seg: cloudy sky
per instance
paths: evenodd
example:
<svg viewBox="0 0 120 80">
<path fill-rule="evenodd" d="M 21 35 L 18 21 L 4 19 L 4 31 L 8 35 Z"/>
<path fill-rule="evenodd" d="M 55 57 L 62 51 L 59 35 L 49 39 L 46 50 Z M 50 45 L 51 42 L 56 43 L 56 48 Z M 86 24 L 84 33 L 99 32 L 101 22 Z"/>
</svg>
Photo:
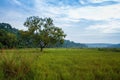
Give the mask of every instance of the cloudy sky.
<svg viewBox="0 0 120 80">
<path fill-rule="evenodd" d="M 54 24 L 59 27 L 62 28 L 67 35 L 66 39 L 77 42 L 84 43 L 120 43 L 120 0 L 0 0 L 0 23 L 3 22 L 11 24 L 14 27 L 20 29 L 26 29 L 23 25 L 27 17 L 32 16 L 46 17 L 50 17 L 54 20 Z"/>
</svg>

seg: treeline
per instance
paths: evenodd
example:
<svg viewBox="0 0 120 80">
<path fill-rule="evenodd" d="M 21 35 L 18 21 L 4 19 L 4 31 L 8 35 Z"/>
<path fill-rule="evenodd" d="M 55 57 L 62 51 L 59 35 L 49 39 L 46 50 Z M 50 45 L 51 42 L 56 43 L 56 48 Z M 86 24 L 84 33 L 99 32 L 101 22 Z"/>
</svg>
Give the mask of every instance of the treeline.
<svg viewBox="0 0 120 80">
<path fill-rule="evenodd" d="M 76 43 L 72 41 L 68 40 L 64 40 L 64 42 L 65 43 L 61 44 L 58 43 L 53 46 L 49 46 L 51 47 L 62 48 L 87 48 L 87 45 L 80 43 Z"/>
<path fill-rule="evenodd" d="M 0 23 L 0 48 L 38 48 L 39 46 L 39 44 L 34 44 L 34 42 L 32 40 L 31 36 L 28 36 L 31 34 L 27 31 L 19 30 L 15 28 L 13 28 L 10 24 L 6 23 Z M 84 44 L 76 43 L 72 41 L 67 40 L 66 39 L 62 45 L 60 42 L 58 42 L 55 44 L 54 45 L 50 44 L 46 47 L 56 47 L 61 48 L 59 47 L 64 48 L 82 48 L 87 46 Z"/>
<path fill-rule="evenodd" d="M 113 46 L 113 44 L 107 47 L 112 48 L 120 48 L 120 44 L 114 44 Z"/>
<path fill-rule="evenodd" d="M 19 41 L 18 37 L 19 39 L 19 31 L 17 29 L 13 28 L 12 27 L 10 24 L 6 23 L 0 23 L 0 48 L 11 48 L 19 46 L 17 45 Z"/>
</svg>

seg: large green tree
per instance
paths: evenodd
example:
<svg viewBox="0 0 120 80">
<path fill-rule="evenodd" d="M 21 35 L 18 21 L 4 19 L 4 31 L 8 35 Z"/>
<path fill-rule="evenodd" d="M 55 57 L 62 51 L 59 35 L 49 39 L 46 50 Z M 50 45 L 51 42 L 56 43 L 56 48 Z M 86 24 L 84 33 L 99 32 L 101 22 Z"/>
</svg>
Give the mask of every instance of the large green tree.
<svg viewBox="0 0 120 80">
<path fill-rule="evenodd" d="M 50 18 L 40 18 L 37 16 L 32 16 L 28 18 L 27 19 L 24 24 L 27 28 L 28 26 L 28 30 L 31 35 L 31 37 L 32 37 L 35 44 L 38 44 L 41 49 L 42 52 L 43 48 L 47 47 L 49 45 L 53 45 L 58 42 L 63 43 L 64 41 L 64 39 L 66 35 L 61 28 L 57 27 L 53 24 L 53 20 Z"/>
</svg>

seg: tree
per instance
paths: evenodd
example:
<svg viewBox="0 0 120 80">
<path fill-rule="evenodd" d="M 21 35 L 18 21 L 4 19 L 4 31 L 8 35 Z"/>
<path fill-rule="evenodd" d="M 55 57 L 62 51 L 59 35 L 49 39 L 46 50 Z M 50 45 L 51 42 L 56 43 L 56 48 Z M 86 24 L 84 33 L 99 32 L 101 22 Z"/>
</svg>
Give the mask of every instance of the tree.
<svg viewBox="0 0 120 80">
<path fill-rule="evenodd" d="M 64 39 L 66 35 L 61 28 L 57 27 L 53 24 L 53 20 L 50 18 L 40 18 L 37 16 L 32 16 L 28 18 L 27 19 L 24 24 L 24 26 L 28 27 L 29 33 L 30 31 L 31 37 L 32 37 L 35 44 L 39 44 L 38 45 L 41 49 L 42 52 L 43 50 L 43 48 L 47 47 L 49 45 L 53 45 L 58 42 L 63 43 L 64 41 Z"/>
<path fill-rule="evenodd" d="M 0 29 L 0 40 L 1 48 L 5 47 L 6 48 L 11 48 L 15 47 L 17 42 L 17 38 L 15 34 L 8 32 L 2 29 Z"/>
</svg>

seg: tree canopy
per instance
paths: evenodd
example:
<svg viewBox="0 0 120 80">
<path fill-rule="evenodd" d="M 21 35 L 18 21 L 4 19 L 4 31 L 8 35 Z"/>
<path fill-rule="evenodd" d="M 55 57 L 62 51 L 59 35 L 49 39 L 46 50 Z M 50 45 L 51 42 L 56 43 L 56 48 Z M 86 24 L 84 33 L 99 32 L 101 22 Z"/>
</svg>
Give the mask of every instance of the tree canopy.
<svg viewBox="0 0 120 80">
<path fill-rule="evenodd" d="M 35 44 L 39 44 L 40 49 L 41 47 L 41 52 L 43 48 L 47 47 L 47 46 L 52 44 L 53 45 L 58 42 L 63 43 L 64 41 L 64 39 L 66 35 L 61 28 L 57 27 L 53 24 L 53 20 L 50 18 L 40 18 L 38 16 L 34 16 L 27 18 L 27 19 L 24 24 L 27 28 L 28 26 L 29 33 L 30 33 L 33 40 Z"/>
</svg>

